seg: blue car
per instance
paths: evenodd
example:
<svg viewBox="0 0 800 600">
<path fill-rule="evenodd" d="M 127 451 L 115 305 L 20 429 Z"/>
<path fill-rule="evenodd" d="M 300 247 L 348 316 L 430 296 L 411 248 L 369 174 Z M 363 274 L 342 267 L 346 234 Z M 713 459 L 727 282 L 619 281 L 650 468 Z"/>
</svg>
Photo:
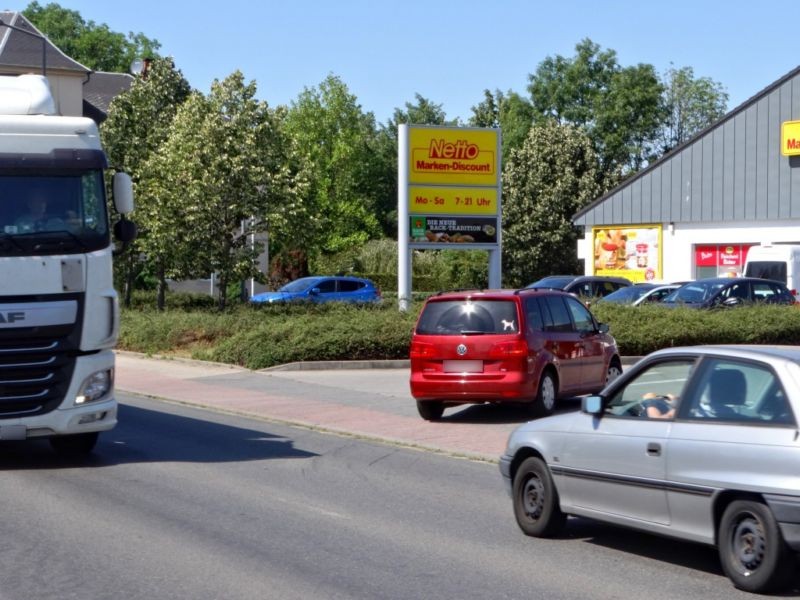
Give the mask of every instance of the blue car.
<svg viewBox="0 0 800 600">
<path fill-rule="evenodd" d="M 331 302 L 366 303 L 380 302 L 381 298 L 380 290 L 370 279 L 342 276 L 313 276 L 298 279 L 287 284 L 276 291 L 257 294 L 251 298 L 251 302 L 260 303 L 312 302 L 316 303 Z"/>
</svg>

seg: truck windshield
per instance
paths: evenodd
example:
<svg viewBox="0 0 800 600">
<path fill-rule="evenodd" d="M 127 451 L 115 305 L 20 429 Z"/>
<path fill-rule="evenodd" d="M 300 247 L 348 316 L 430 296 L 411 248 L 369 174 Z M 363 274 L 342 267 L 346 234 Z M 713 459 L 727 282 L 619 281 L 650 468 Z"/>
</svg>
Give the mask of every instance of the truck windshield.
<svg viewBox="0 0 800 600">
<path fill-rule="evenodd" d="M 0 172 L 0 255 L 77 253 L 100 249 L 109 246 L 109 236 L 103 178 L 101 170 L 78 171 L 71 170 L 51 173 Z"/>
</svg>

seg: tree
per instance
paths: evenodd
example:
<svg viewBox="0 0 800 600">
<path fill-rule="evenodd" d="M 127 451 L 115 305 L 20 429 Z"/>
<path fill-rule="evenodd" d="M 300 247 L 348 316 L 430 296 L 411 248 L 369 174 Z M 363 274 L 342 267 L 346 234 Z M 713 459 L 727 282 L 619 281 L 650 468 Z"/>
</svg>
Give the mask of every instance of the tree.
<svg viewBox="0 0 800 600">
<path fill-rule="evenodd" d="M 663 78 L 665 93 L 666 119 L 662 127 L 660 138 L 661 151 L 666 152 L 686 141 L 696 134 L 721 118 L 727 110 L 728 95 L 722 85 L 706 77 L 695 78 L 692 67 L 672 68 L 668 69 Z"/>
<path fill-rule="evenodd" d="M 221 311 L 227 305 L 227 284 L 258 275 L 255 259 L 264 249 L 248 245 L 248 235 L 269 231 L 271 236 L 290 236 L 294 244 L 303 247 L 309 242 L 304 232 L 313 229 L 313 220 L 298 199 L 303 189 L 302 176 L 287 157 L 288 142 L 280 130 L 283 115 L 255 99 L 255 82 L 246 83 L 238 70 L 222 81 L 214 80 L 209 97 L 194 91 L 178 110 L 167 139 L 147 161 L 142 172 L 142 195 L 147 198 L 144 220 L 148 223 L 148 235 L 142 248 L 158 268 L 160 276 L 191 277 L 216 273 L 219 279 L 218 307 Z"/>
<path fill-rule="evenodd" d="M 552 273 L 576 273 L 579 267 L 576 252 L 577 232 L 572 222 L 572 215 L 600 194 L 598 182 L 598 161 L 591 142 L 586 133 L 574 125 L 562 125 L 552 120 L 532 127 L 522 147 L 513 151 L 503 173 L 503 244 L 504 286 L 519 287 Z"/>
<path fill-rule="evenodd" d="M 417 93 L 414 102 L 406 102 L 403 108 L 396 108 L 391 119 L 381 126 L 377 134 L 376 152 L 374 157 L 380 174 L 379 178 L 375 180 L 377 196 L 376 211 L 385 237 L 397 238 L 397 202 L 398 124 L 453 126 L 458 125 L 458 120 L 448 120 L 442 106 Z"/>
<path fill-rule="evenodd" d="M 375 159 L 376 131 L 374 115 L 363 112 L 355 97 L 338 77 L 330 74 L 318 87 L 306 88 L 292 104 L 286 118 L 287 131 L 299 155 L 305 163 L 309 181 L 307 206 L 318 215 L 320 228 L 315 231 L 315 247 L 326 253 L 332 253 L 360 245 L 380 234 L 380 227 L 375 213 L 377 200 L 374 180 L 380 176 Z"/>
<path fill-rule="evenodd" d="M 169 133 L 171 124 L 178 108 L 190 93 L 190 85 L 169 59 L 158 58 L 153 60 L 146 75 L 136 77 L 129 90 L 119 95 L 111 102 L 108 115 L 101 128 L 101 138 L 110 162 L 114 167 L 130 174 L 137 189 L 144 175 L 142 170 L 146 161 L 163 143 Z M 118 279 L 123 282 L 123 303 L 129 307 L 135 277 L 140 273 L 145 265 L 139 259 L 141 248 L 149 233 L 147 219 L 141 219 L 139 215 L 147 215 L 147 202 L 159 202 L 158 198 L 151 198 L 137 193 L 137 208 L 135 213 L 139 226 L 139 239 L 132 243 L 115 263 Z M 159 305 L 163 307 L 163 298 L 159 296 Z"/>
<path fill-rule="evenodd" d="M 469 125 L 476 127 L 500 127 L 502 137 L 502 155 L 504 164 L 509 158 L 511 151 L 522 146 L 534 121 L 534 110 L 530 102 L 518 94 L 512 91 L 505 93 L 498 90 L 493 93 L 485 89 L 483 101 L 472 108 L 473 114 Z"/>
<path fill-rule="evenodd" d="M 588 134 L 598 155 L 601 166 L 600 176 L 605 188 L 617 182 L 620 176 L 633 172 L 653 157 L 653 151 L 664 117 L 662 96 L 663 88 L 652 66 L 644 64 L 623 68 L 618 64 L 614 50 L 603 50 L 589 39 L 585 39 L 576 45 L 576 54 L 574 58 L 549 57 L 540 63 L 535 73 L 529 76 L 530 84 L 528 88 L 537 120 L 556 119 L 558 123 L 578 126 Z"/>
<path fill-rule="evenodd" d="M 93 21 L 85 21 L 78 11 L 67 9 L 56 3 L 50 3 L 44 6 L 33 0 L 21 13 L 53 42 L 52 43 L 68 56 L 95 71 L 127 72 L 134 59 L 143 57 L 156 58 L 160 44 L 157 40 L 148 38 L 144 34 L 130 32 L 126 35 L 113 31 L 105 24 L 98 25 Z"/>
</svg>

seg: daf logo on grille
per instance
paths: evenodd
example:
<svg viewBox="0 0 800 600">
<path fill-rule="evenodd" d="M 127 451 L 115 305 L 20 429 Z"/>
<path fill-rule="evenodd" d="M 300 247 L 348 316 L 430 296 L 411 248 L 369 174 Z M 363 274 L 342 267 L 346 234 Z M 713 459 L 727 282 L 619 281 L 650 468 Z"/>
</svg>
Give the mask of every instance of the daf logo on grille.
<svg viewBox="0 0 800 600">
<path fill-rule="evenodd" d="M 25 312 L 19 311 L 9 311 L 7 312 L 0 312 L 0 323 L 12 323 L 22 321 L 24 321 L 26 318 Z"/>
<path fill-rule="evenodd" d="M 456 349 L 457 354 L 462 356 L 466 354 L 467 353 L 467 349 L 466 345 L 462 344 L 459 344 Z"/>
</svg>

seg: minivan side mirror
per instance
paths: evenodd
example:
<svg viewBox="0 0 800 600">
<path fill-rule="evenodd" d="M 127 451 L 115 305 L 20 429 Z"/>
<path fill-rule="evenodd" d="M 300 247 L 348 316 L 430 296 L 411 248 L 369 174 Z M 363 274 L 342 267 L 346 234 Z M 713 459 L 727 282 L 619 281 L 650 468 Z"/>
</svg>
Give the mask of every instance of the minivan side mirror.
<svg viewBox="0 0 800 600">
<path fill-rule="evenodd" d="M 599 416 L 603 411 L 603 398 L 598 395 L 590 395 L 582 398 L 581 409 L 583 413 Z"/>
<path fill-rule="evenodd" d="M 608 333 L 610 329 L 609 325 L 606 323 L 598 323 L 597 327 L 597 331 L 600 333 Z"/>
</svg>

